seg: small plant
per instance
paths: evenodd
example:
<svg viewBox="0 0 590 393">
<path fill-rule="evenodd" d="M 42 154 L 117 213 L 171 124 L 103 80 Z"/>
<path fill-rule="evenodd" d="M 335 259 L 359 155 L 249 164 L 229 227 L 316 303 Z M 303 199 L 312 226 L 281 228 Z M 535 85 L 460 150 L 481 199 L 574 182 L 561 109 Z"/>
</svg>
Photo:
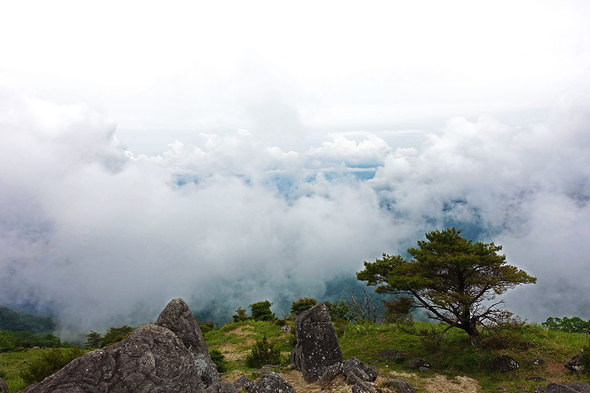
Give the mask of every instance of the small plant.
<svg viewBox="0 0 590 393">
<path fill-rule="evenodd" d="M 249 318 L 247 315 L 247 310 L 240 307 L 238 307 L 235 311 L 236 315 L 235 313 L 232 317 L 233 322 L 242 322 L 248 320 Z"/>
<path fill-rule="evenodd" d="M 222 373 L 227 371 L 227 364 L 225 360 L 224 355 L 218 350 L 214 349 L 210 351 L 209 352 L 211 359 L 215 364 L 218 372 Z"/>
<path fill-rule="evenodd" d="M 256 340 L 256 342 L 252 348 L 250 354 L 248 354 L 245 360 L 246 365 L 251 368 L 258 368 L 264 365 L 273 364 L 280 364 L 280 350 L 271 346 L 267 339 L 265 334 L 261 340 Z"/>
<path fill-rule="evenodd" d="M 52 349 L 44 354 L 38 359 L 32 362 L 25 370 L 20 373 L 20 377 L 28 384 L 36 383 L 41 381 L 48 376 L 54 373 L 76 358 L 80 356 L 84 353 L 79 347 L 74 347 L 69 349 Z"/>
</svg>

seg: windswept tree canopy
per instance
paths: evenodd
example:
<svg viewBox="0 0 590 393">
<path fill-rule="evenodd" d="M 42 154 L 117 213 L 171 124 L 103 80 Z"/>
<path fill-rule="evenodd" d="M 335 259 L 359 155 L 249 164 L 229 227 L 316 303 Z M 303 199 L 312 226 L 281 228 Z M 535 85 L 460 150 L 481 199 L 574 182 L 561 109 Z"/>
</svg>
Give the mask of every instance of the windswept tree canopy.
<svg viewBox="0 0 590 393">
<path fill-rule="evenodd" d="M 377 293 L 402 294 L 411 294 L 415 300 L 415 307 L 426 309 L 428 316 L 464 330 L 471 336 L 478 335 L 477 325 L 498 322 L 505 313 L 499 306 L 502 302 L 491 302 L 494 297 L 521 284 L 535 283 L 536 279 L 517 267 L 506 264 L 506 256 L 497 254 L 503 248 L 492 243 L 473 242 L 460 236 L 461 231 L 453 228 L 441 231 L 437 230 L 426 234 L 426 240 L 417 242 L 418 247 L 407 249 L 413 260 L 407 261 L 400 256 L 392 256 L 385 254 L 374 262 L 364 262 L 365 269 L 357 273 L 357 278 L 371 286 L 377 286 Z"/>
</svg>

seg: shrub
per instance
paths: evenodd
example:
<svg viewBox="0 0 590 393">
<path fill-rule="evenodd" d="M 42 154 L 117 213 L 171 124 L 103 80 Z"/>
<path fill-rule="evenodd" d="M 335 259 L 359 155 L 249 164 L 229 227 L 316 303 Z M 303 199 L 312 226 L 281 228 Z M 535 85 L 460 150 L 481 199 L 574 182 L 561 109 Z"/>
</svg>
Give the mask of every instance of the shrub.
<svg viewBox="0 0 590 393">
<path fill-rule="evenodd" d="M 276 318 L 275 314 L 271 311 L 270 306 L 271 308 L 272 303 L 267 300 L 259 302 L 253 304 L 248 307 L 251 308 L 252 318 L 257 321 L 274 321 Z"/>
<path fill-rule="evenodd" d="M 546 321 L 542 323 L 542 326 L 548 329 L 552 330 L 556 330 L 563 331 L 571 333 L 590 333 L 590 321 L 585 321 L 578 317 L 567 318 L 569 317 L 557 318 L 549 317 Z"/>
<path fill-rule="evenodd" d="M 102 340 L 102 347 L 114 344 L 121 341 L 129 336 L 134 329 L 128 325 L 124 325 L 118 328 L 111 327 L 104 336 Z"/>
<path fill-rule="evenodd" d="M 290 310 L 291 314 L 291 317 L 294 319 L 300 314 L 316 305 L 317 305 L 317 300 L 313 298 L 309 298 L 305 297 L 306 298 L 301 298 L 296 301 L 293 302 Z"/>
<path fill-rule="evenodd" d="M 350 306 L 342 300 L 336 303 L 326 302 L 325 303 L 328 308 L 332 321 L 339 319 L 350 320 Z"/>
<path fill-rule="evenodd" d="M 261 340 L 256 340 L 256 342 L 252 348 L 250 354 L 248 354 L 245 360 L 246 365 L 251 368 L 258 368 L 264 365 L 273 364 L 280 364 L 280 350 L 271 346 L 267 339 L 265 334 Z"/>
<path fill-rule="evenodd" d="M 233 322 L 241 322 L 245 321 L 249 319 L 247 315 L 247 310 L 240 307 L 238 307 L 235 311 L 236 315 L 235 313 L 232 317 Z"/>
<path fill-rule="evenodd" d="M 84 353 L 79 347 L 74 347 L 69 349 L 52 349 L 42 355 L 42 357 L 32 362 L 25 370 L 20 373 L 20 377 L 28 384 L 36 383 L 41 381 L 48 376 L 54 373 L 76 358 L 80 356 Z"/>
<path fill-rule="evenodd" d="M 413 305 L 413 298 L 406 296 L 400 296 L 399 298 L 389 301 L 384 301 L 383 303 L 386 309 L 386 313 L 385 317 L 387 322 L 394 323 L 410 324 L 414 321 L 411 312 Z"/>
<path fill-rule="evenodd" d="M 91 330 L 86 336 L 86 342 L 84 346 L 85 349 L 89 349 L 100 348 L 102 344 L 103 338 L 100 333 Z"/>
<path fill-rule="evenodd" d="M 214 349 L 209 352 L 211 359 L 215 364 L 218 372 L 221 373 L 227 371 L 227 364 L 225 360 L 224 355 L 218 350 Z"/>
<path fill-rule="evenodd" d="M 198 323 L 200 328 L 203 333 L 208 332 L 214 329 L 215 326 L 213 321 L 208 321 L 202 322 L 202 323 L 197 320 Z"/>
</svg>

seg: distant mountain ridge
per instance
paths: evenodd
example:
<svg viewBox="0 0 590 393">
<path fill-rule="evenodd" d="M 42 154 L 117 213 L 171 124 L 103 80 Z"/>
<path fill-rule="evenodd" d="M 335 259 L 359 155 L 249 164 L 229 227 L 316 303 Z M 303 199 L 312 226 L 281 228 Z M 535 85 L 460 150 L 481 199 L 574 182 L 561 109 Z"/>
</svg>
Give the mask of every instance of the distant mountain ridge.
<svg viewBox="0 0 590 393">
<path fill-rule="evenodd" d="M 56 324 L 52 317 L 45 316 L 41 316 L 12 310 L 4 306 L 0 306 L 0 330 L 7 330 L 15 332 L 26 331 L 36 333 L 45 333 L 54 331 Z"/>
</svg>

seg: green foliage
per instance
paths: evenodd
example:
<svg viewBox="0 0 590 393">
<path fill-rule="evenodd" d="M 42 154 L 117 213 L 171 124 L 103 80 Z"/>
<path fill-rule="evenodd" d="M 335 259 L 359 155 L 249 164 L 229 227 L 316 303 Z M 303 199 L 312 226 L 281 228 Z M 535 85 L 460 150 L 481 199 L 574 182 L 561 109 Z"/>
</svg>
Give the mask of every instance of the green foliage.
<svg viewBox="0 0 590 393">
<path fill-rule="evenodd" d="M 413 316 L 411 313 L 413 306 L 413 298 L 406 296 L 400 296 L 399 298 L 392 300 L 383 302 L 386 309 L 385 316 L 385 320 L 390 323 L 396 323 L 411 324 L 413 321 Z"/>
<path fill-rule="evenodd" d="M 587 345 L 583 347 L 582 351 L 582 355 L 581 362 L 583 368 L 583 372 L 588 376 L 590 376 L 590 341 L 588 341 Z"/>
<path fill-rule="evenodd" d="M 428 316 L 463 330 L 471 337 L 479 335 L 478 324 L 494 324 L 500 322 L 505 314 L 498 306 L 501 302 L 489 303 L 495 296 L 521 284 L 535 283 L 536 279 L 518 268 L 506 264 L 506 257 L 497 253 L 503 248 L 492 243 L 473 242 L 460 236 L 461 231 L 453 228 L 441 231 L 437 230 L 426 234 L 426 240 L 417 242 L 419 248 L 411 248 L 406 251 L 414 258 L 408 262 L 400 256 L 390 256 L 384 253 L 382 259 L 364 263 L 365 269 L 357 273 L 357 279 L 364 281 L 370 286 L 377 286 L 377 293 L 404 294 L 411 294 L 416 301 L 416 305 L 427 310 Z"/>
<path fill-rule="evenodd" d="M 20 348 L 31 348 L 35 347 L 52 348 L 60 347 L 65 345 L 58 337 L 51 334 L 35 334 L 31 332 L 15 332 L 7 330 L 0 330 L 0 352 L 11 351 Z"/>
<path fill-rule="evenodd" d="M 262 339 L 256 341 L 250 352 L 246 357 L 245 361 L 247 366 L 251 368 L 259 368 L 264 365 L 272 364 L 276 365 L 280 364 L 280 350 L 270 345 L 265 334 Z"/>
<path fill-rule="evenodd" d="M 14 311 L 6 307 L 0 307 L 0 330 L 9 330 L 14 332 L 21 331 L 26 331 L 35 333 L 52 332 L 55 328 L 55 323 L 52 318 L 44 316 L 40 316 Z"/>
<path fill-rule="evenodd" d="M 38 359 L 30 363 L 30 364 L 20 375 L 23 380 L 28 384 L 40 382 L 45 378 L 59 370 L 71 361 L 84 353 L 79 347 L 74 347 L 69 349 L 53 349 L 45 353 Z"/>
<path fill-rule="evenodd" d="M 332 322 L 338 319 L 349 320 L 350 307 L 347 303 L 342 300 L 338 301 L 340 302 L 334 303 L 328 302 L 324 302 L 328 308 Z"/>
<path fill-rule="evenodd" d="M 249 318 L 247 315 L 247 310 L 240 307 L 238 307 L 235 311 L 236 315 L 235 313 L 232 317 L 233 322 L 242 322 L 248 320 Z"/>
<path fill-rule="evenodd" d="M 548 329 L 561 331 L 573 333 L 590 333 L 590 320 L 585 321 L 578 317 L 574 317 L 570 318 L 566 317 L 560 318 L 549 317 L 546 321 L 542 323 L 542 326 Z"/>
<path fill-rule="evenodd" d="M 291 317 L 294 319 L 300 314 L 316 305 L 318 304 L 317 300 L 313 298 L 309 298 L 305 297 L 306 298 L 301 298 L 296 301 L 293 302 L 291 307 L 290 309 Z"/>
<path fill-rule="evenodd" d="M 200 322 L 197 320 L 198 323 L 200 328 L 203 333 L 213 330 L 215 327 L 215 325 L 213 321 L 208 321 Z"/>
<path fill-rule="evenodd" d="M 111 327 L 104 336 L 102 340 L 101 347 L 104 347 L 121 341 L 129 336 L 134 329 L 128 325 L 124 325 L 118 328 Z"/>
<path fill-rule="evenodd" d="M 227 371 L 227 363 L 225 360 L 224 356 L 219 350 L 213 349 L 209 351 L 210 356 L 212 360 L 216 365 L 217 370 L 220 374 Z"/>
<path fill-rule="evenodd" d="M 255 303 L 254 303 L 249 306 L 251 310 L 252 319 L 259 321 L 274 321 L 276 318 L 275 314 L 271 311 L 270 306 L 271 308 L 272 303 L 267 300 Z"/>
<path fill-rule="evenodd" d="M 94 331 L 89 331 L 91 332 L 86 335 L 86 341 L 83 348 L 90 349 L 100 348 L 102 344 L 103 340 L 103 338 L 100 333 L 98 333 Z"/>
</svg>

